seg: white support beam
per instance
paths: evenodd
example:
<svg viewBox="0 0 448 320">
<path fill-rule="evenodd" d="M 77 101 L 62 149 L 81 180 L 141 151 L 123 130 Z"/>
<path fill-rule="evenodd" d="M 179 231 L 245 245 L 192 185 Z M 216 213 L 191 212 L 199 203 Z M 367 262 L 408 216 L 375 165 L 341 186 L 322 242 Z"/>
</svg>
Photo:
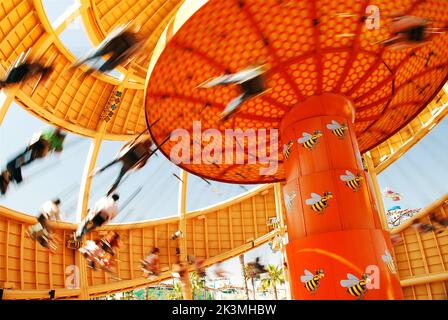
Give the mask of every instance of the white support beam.
<svg viewBox="0 0 448 320">
<path fill-rule="evenodd" d="M 106 122 L 102 121 L 99 127 L 99 131 L 95 138 L 92 142 L 87 156 L 82 177 L 80 190 L 79 192 L 76 218 L 76 222 L 81 222 L 83 218 L 87 215 L 87 210 L 90 192 L 92 178 L 90 174 L 94 169 L 100 148 L 106 126 Z"/>
<path fill-rule="evenodd" d="M 181 263 L 187 263 L 187 259 L 186 226 L 186 201 L 187 195 L 188 175 L 187 171 L 181 169 L 180 174 L 181 181 L 179 183 L 179 197 L 178 204 L 179 226 L 179 230 L 182 232 L 183 236 L 179 238 L 178 244 L 180 252 L 179 261 Z M 189 278 L 189 274 L 188 270 L 184 274 L 182 281 L 182 291 L 184 300 L 193 300 L 193 295 Z"/>
<path fill-rule="evenodd" d="M 182 181 L 179 181 L 179 195 L 178 204 L 179 226 L 180 230 L 184 236 L 180 240 L 180 250 L 181 256 L 180 254 L 181 261 L 186 261 L 187 259 L 186 233 L 186 203 L 187 193 L 188 175 L 187 171 L 181 169 L 180 173 L 180 177 Z"/>
<path fill-rule="evenodd" d="M 279 222 L 280 234 L 284 240 L 285 237 L 285 232 L 286 227 L 284 219 L 283 202 L 282 190 L 281 183 L 275 183 L 274 188 L 274 193 L 276 210 L 277 218 Z M 281 259 L 282 259 L 285 283 L 286 295 L 286 299 L 292 299 L 291 288 L 291 283 L 290 278 L 289 267 L 286 252 L 286 244 L 282 244 L 281 249 Z"/>
<path fill-rule="evenodd" d="M 72 23 L 80 16 L 83 9 L 86 10 L 86 7 L 82 7 L 81 5 L 78 1 L 74 1 L 76 2 L 72 5 L 63 13 L 52 23 L 52 26 L 55 31 L 56 34 L 59 35 Z"/>
<path fill-rule="evenodd" d="M 15 92 L 18 90 L 15 88 L 7 88 L 0 90 L 0 125 L 1 125 L 11 104 L 14 99 L 15 95 Z"/>
</svg>

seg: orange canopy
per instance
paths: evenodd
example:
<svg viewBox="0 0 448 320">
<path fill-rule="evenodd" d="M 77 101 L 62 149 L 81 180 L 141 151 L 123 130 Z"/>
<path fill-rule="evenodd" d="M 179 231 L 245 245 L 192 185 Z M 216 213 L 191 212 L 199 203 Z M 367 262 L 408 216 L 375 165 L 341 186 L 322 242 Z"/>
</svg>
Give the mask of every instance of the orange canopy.
<svg viewBox="0 0 448 320">
<path fill-rule="evenodd" d="M 307 97 L 329 92 L 342 94 L 352 101 L 356 111 L 355 128 L 361 152 L 365 152 L 388 138 L 415 117 L 431 100 L 447 80 L 448 34 L 435 35 L 430 42 L 416 49 L 390 50 L 377 43 L 390 37 L 389 30 L 392 14 L 401 11 L 408 15 L 430 18 L 432 27 L 445 27 L 448 23 L 448 6 L 445 0 L 420 1 L 408 0 L 379 0 L 374 2 L 380 11 L 380 28 L 371 30 L 366 23 L 368 1 L 352 0 L 281 1 L 277 0 L 212 0 L 208 1 L 186 1 L 162 35 L 151 61 L 146 92 L 146 110 L 148 123 L 161 119 L 150 131 L 156 143 L 160 144 L 173 129 L 182 128 L 192 132 L 193 121 L 201 121 L 201 130 L 215 128 L 223 132 L 227 128 L 253 129 L 278 128 L 284 115 Z M 265 94 L 244 103 L 239 112 L 223 124 L 219 122 L 219 115 L 227 104 L 240 93 L 237 86 L 204 89 L 196 87 L 207 80 L 225 73 L 233 73 L 254 63 L 266 63 L 269 67 L 267 85 L 270 90 Z M 184 169 L 197 175 L 215 180 L 238 183 L 264 183 L 284 180 L 282 152 L 284 141 L 277 144 L 280 161 L 278 174 L 265 176 L 259 174 L 260 164 L 180 164 Z M 161 150 L 168 158 L 175 143 L 170 141 L 162 146 Z M 204 147 L 209 142 L 201 142 Z"/>
</svg>

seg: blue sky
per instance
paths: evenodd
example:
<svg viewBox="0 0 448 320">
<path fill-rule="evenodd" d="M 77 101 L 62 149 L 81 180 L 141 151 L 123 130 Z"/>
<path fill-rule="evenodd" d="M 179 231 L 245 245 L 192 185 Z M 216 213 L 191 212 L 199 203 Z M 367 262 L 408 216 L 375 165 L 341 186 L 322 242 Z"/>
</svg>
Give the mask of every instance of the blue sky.
<svg viewBox="0 0 448 320">
<path fill-rule="evenodd" d="M 74 221 L 79 187 L 85 161 L 91 140 L 83 137 L 69 134 L 66 143 L 66 150 L 58 157 L 53 155 L 43 160 L 37 161 L 24 170 L 25 183 L 17 187 L 13 185 L 7 196 L 0 198 L 0 204 L 35 216 L 39 207 L 43 202 L 57 196 L 62 199 L 62 210 L 65 214 L 64 220 Z M 448 171 L 445 166 L 448 155 L 448 119 L 445 119 L 421 141 L 402 157 L 383 172 L 379 177 L 381 189 L 388 187 L 403 194 L 402 200 L 398 203 L 385 199 L 385 208 L 398 204 L 403 208 L 413 208 L 424 207 L 448 191 Z M 140 186 L 142 189 L 133 200 L 120 214 L 114 222 L 130 222 L 158 218 L 177 214 L 178 180 L 172 175 L 180 170 L 161 155 L 151 159 L 150 164 L 129 177 L 119 189 L 123 204 Z M 4 167 L 7 161 L 27 145 L 33 133 L 47 126 L 44 122 L 36 118 L 13 102 L 0 128 L 0 166 Z M 189 175 L 187 210 L 199 209 L 235 196 L 245 191 L 241 186 L 213 182 L 213 188 L 197 177 Z M 83 29 L 80 18 L 60 35 L 61 40 L 75 56 L 80 57 L 92 47 Z M 90 205 L 103 195 L 118 173 L 119 165 L 93 178 Z M 42 0 L 51 23 L 72 4 L 75 0 Z M 100 166 L 110 161 L 124 142 L 103 141 L 97 164 Z M 273 255 L 266 246 L 253 251 L 246 256 L 248 261 L 260 254 L 265 262 L 279 263 L 279 254 Z M 224 263 L 230 269 L 239 274 L 238 259 Z"/>
<path fill-rule="evenodd" d="M 389 199 L 384 199 L 385 209 L 395 205 L 399 205 L 403 208 L 423 208 L 441 197 L 444 193 L 448 192 L 448 171 L 446 166 L 448 153 L 448 118 L 446 118 L 435 127 L 419 142 L 398 160 L 380 174 L 378 180 L 382 190 L 386 187 L 390 187 L 393 190 L 402 193 L 402 199 L 396 203 Z"/>
</svg>

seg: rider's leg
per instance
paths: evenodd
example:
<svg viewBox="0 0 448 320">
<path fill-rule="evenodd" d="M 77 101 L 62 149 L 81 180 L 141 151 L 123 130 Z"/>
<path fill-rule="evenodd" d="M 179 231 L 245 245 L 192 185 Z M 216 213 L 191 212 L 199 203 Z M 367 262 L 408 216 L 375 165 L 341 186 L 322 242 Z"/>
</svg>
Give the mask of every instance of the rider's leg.
<svg viewBox="0 0 448 320">
<path fill-rule="evenodd" d="M 40 214 L 38 218 L 38 222 L 40 223 L 43 228 L 49 232 L 51 231 L 50 228 L 49 223 L 48 225 L 48 220 L 45 215 L 41 214 Z"/>
<path fill-rule="evenodd" d="M 121 161 L 122 160 L 118 158 L 116 159 L 115 159 L 109 163 L 104 166 L 100 169 L 97 171 L 100 173 L 104 171 L 108 168 Z"/>
<path fill-rule="evenodd" d="M 126 162 L 124 162 L 119 174 L 115 181 L 108 191 L 106 196 L 110 196 L 117 188 L 123 177 L 131 168 Z"/>
<path fill-rule="evenodd" d="M 7 170 L 9 171 L 12 178 L 16 183 L 20 183 L 23 181 L 21 169 L 24 166 L 28 165 L 36 159 L 44 157 L 48 154 L 49 146 L 48 142 L 40 138 L 38 141 L 31 145 L 26 148 L 25 151 L 12 160 L 7 164 Z"/>
<path fill-rule="evenodd" d="M 101 72 L 105 72 L 110 71 L 114 69 L 121 63 L 123 59 L 120 59 L 121 53 L 119 52 L 114 52 L 110 58 L 102 64 L 100 68 L 98 70 Z"/>
<path fill-rule="evenodd" d="M 108 219 L 104 217 L 102 212 L 100 211 L 93 217 L 91 226 L 87 228 L 87 232 L 88 232 L 94 229 L 103 225 L 107 220 Z"/>
<path fill-rule="evenodd" d="M 7 170 L 4 171 L 0 173 L 0 194 L 3 195 L 6 193 L 10 180 L 10 172 Z"/>
</svg>

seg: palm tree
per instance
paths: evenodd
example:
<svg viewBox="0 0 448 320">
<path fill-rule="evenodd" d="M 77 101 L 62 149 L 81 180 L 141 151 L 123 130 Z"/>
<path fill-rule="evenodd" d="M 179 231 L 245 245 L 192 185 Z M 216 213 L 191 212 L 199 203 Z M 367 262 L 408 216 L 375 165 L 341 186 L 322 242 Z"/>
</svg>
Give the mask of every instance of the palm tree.
<svg viewBox="0 0 448 320">
<path fill-rule="evenodd" d="M 244 280 L 244 287 L 246 295 L 246 299 L 249 300 L 249 293 L 247 284 L 248 276 L 247 269 L 244 260 L 244 254 L 241 254 L 239 257 L 241 268 Z"/>
<path fill-rule="evenodd" d="M 180 283 L 179 282 L 173 285 L 173 290 L 167 294 L 167 299 L 170 300 L 181 300 L 183 299 L 182 288 Z"/>
<path fill-rule="evenodd" d="M 197 272 L 191 272 L 190 275 L 190 281 L 193 293 L 193 298 L 200 295 L 201 291 L 203 292 L 203 296 L 206 297 L 206 292 L 205 279 L 199 276 Z"/>
<path fill-rule="evenodd" d="M 267 290 L 268 288 L 272 288 L 273 292 L 274 292 L 275 300 L 278 300 L 277 290 L 277 286 L 284 283 L 285 282 L 283 272 L 278 266 L 272 264 L 268 264 L 270 265 L 267 265 L 267 277 L 262 279 L 261 281 L 262 287 L 263 288 Z"/>
<path fill-rule="evenodd" d="M 254 272 L 253 267 L 248 264 L 247 263 L 244 267 L 244 272 L 246 277 L 245 280 L 246 288 L 247 286 L 247 280 L 251 280 L 252 287 L 253 293 L 253 299 L 256 300 L 256 284 L 255 286 L 256 281 L 254 281 L 260 279 L 260 275 L 258 274 L 254 274 Z M 247 292 L 247 296 L 249 297 L 248 290 Z"/>
<path fill-rule="evenodd" d="M 135 299 L 134 295 L 134 292 L 135 291 L 132 290 L 124 292 L 121 300 L 133 300 Z"/>
</svg>

